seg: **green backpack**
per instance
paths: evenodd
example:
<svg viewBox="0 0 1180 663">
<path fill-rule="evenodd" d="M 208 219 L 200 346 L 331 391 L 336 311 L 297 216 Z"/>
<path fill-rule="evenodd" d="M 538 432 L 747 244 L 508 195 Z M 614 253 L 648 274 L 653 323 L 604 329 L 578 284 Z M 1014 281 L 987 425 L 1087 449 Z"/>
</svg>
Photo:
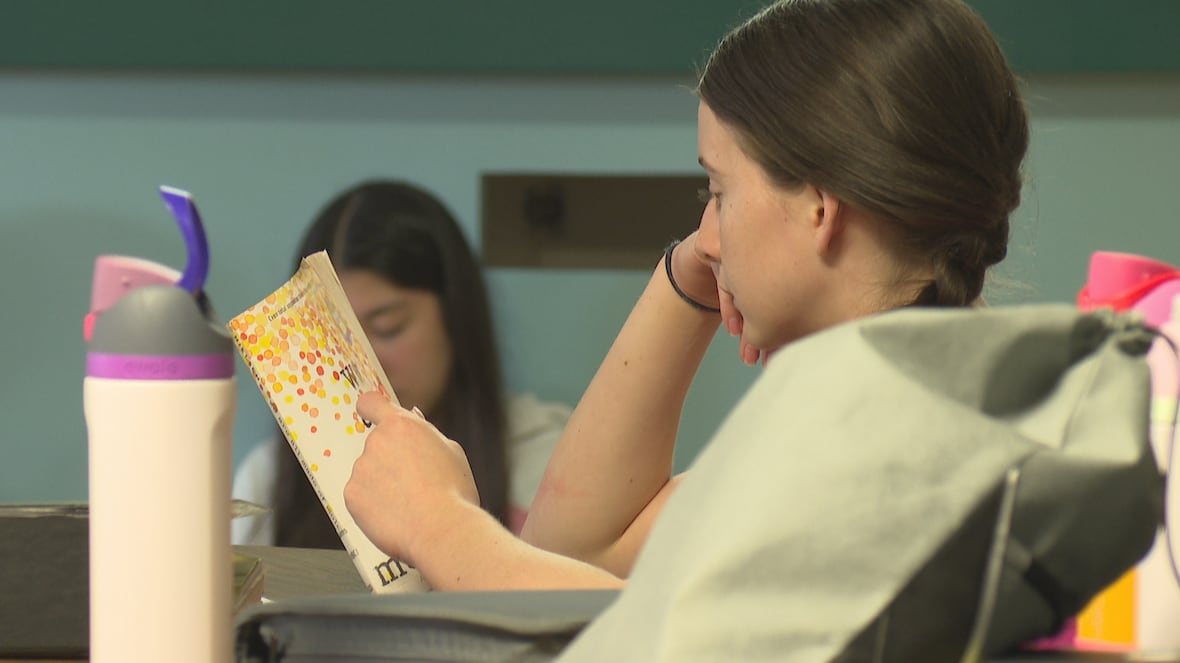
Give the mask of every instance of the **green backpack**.
<svg viewBox="0 0 1180 663">
<path fill-rule="evenodd" d="M 1149 372 L 1144 357 L 1155 335 L 1132 318 L 1056 305 L 967 310 L 907 309 L 858 320 L 799 341 L 778 352 L 702 453 L 659 519 L 620 599 L 587 627 L 561 658 L 562 663 L 612 660 L 661 661 L 851 661 L 946 662 L 1008 652 L 1030 639 L 1051 634 L 1148 551 L 1162 520 L 1163 482 L 1148 441 Z"/>
</svg>

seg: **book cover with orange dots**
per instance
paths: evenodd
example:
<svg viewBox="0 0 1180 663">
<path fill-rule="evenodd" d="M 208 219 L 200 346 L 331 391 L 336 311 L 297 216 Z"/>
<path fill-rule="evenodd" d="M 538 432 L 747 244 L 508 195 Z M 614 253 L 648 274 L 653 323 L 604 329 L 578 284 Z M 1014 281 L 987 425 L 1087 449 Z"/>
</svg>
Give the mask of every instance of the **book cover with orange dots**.
<svg viewBox="0 0 1180 663">
<path fill-rule="evenodd" d="M 398 401 L 350 305 L 325 251 L 306 257 L 294 276 L 270 295 L 229 321 L 228 326 L 240 353 L 368 588 L 375 593 L 422 591 L 428 589 L 416 570 L 385 555 L 362 533 L 345 507 L 343 493 L 354 463 L 362 450 L 367 428 L 354 409 L 358 394 L 378 389 Z"/>
</svg>

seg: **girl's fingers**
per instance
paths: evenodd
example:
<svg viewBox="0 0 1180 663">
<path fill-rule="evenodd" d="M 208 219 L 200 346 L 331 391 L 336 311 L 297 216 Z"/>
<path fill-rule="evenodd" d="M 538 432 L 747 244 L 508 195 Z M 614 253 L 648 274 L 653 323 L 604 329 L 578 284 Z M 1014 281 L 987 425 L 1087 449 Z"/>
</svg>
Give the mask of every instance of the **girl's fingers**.
<svg viewBox="0 0 1180 663">
<path fill-rule="evenodd" d="M 357 413 L 362 419 L 375 425 L 379 425 L 383 421 L 397 414 L 400 408 L 393 404 L 385 395 L 377 391 L 362 393 L 357 401 Z"/>
<path fill-rule="evenodd" d="M 739 344 L 739 352 L 742 362 L 749 366 L 753 366 L 757 364 L 760 358 L 764 355 L 763 351 L 753 346 L 742 340 Z"/>
</svg>

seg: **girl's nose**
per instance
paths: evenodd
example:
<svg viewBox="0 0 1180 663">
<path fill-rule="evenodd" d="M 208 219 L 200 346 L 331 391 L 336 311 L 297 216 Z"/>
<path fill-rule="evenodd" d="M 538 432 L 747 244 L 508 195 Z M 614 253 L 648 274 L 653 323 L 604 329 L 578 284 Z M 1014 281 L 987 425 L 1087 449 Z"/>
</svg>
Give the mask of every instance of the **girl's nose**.
<svg viewBox="0 0 1180 663">
<path fill-rule="evenodd" d="M 701 218 L 696 245 L 698 252 L 708 261 L 715 264 L 720 262 L 720 246 L 719 229 L 715 207 L 716 203 L 710 201 L 706 205 Z"/>
</svg>

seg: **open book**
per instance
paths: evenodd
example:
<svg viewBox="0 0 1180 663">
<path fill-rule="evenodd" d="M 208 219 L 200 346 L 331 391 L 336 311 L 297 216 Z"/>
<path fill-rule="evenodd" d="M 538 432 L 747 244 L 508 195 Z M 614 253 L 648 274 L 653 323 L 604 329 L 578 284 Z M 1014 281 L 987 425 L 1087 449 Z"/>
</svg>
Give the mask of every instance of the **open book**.
<svg viewBox="0 0 1180 663">
<path fill-rule="evenodd" d="M 229 321 L 228 327 L 241 354 L 368 589 L 378 593 L 422 591 L 428 588 L 416 570 L 385 555 L 362 533 L 344 505 L 343 492 L 354 463 L 362 451 L 367 427 L 354 410 L 357 397 L 363 392 L 380 390 L 396 402 L 396 397 L 341 286 L 327 254 L 322 251 L 305 258 L 296 274 L 276 291 Z"/>
</svg>

